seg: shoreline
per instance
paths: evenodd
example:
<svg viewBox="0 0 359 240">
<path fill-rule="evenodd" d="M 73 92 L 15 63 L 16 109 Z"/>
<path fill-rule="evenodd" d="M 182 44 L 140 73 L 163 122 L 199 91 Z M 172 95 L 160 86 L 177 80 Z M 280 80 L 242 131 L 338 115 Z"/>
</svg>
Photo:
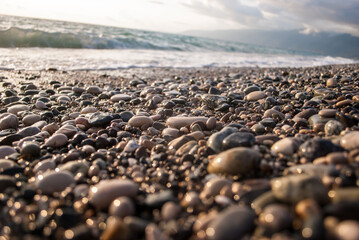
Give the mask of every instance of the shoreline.
<svg viewBox="0 0 359 240">
<path fill-rule="evenodd" d="M 267 238 L 293 239 L 312 238 L 322 239 L 359 238 L 359 220 L 357 214 L 359 207 L 359 64 L 346 64 L 293 68 L 216 67 L 212 68 L 137 68 L 106 71 L 0 70 L 0 204 L 0 233 L 10 239 L 128 239 L 232 239 Z"/>
</svg>

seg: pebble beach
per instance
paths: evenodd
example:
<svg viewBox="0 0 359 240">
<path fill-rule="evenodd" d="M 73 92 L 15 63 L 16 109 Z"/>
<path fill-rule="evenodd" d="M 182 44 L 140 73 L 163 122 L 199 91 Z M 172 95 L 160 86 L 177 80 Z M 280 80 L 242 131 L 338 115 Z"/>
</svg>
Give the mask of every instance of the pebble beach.
<svg viewBox="0 0 359 240">
<path fill-rule="evenodd" d="M 164 240 L 197 239 L 227 240 L 248 239 L 359 239 L 359 64 L 297 68 L 138 68 L 108 71 L 61 71 L 53 68 L 41 71 L 17 70 L 0 70 L 0 239 L 24 239 L 28 240 L 49 239 L 101 239 L 105 240 L 126 239 Z"/>
</svg>

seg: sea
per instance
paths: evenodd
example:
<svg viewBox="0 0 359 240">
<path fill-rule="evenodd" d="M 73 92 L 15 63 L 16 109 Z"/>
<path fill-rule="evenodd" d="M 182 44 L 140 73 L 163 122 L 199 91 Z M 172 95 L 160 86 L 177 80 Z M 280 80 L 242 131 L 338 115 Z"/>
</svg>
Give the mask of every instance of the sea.
<svg viewBox="0 0 359 240">
<path fill-rule="evenodd" d="M 53 68 L 60 70 L 114 70 L 132 68 L 183 68 L 206 67 L 303 67 L 333 64 L 341 64 L 356 63 L 356 60 L 338 57 L 316 55 L 306 52 L 289 51 L 235 42 L 217 40 L 183 35 L 98 25 L 20 17 L 0 15 L 0 69 L 19 70 L 42 70 Z"/>
</svg>

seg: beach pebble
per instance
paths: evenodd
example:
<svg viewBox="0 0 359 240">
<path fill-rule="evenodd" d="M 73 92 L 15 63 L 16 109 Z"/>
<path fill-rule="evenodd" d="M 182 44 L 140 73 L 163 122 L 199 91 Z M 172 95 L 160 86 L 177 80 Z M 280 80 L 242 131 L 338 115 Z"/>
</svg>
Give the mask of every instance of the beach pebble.
<svg viewBox="0 0 359 240">
<path fill-rule="evenodd" d="M 320 117 L 327 118 L 334 118 L 337 112 L 337 110 L 335 109 L 323 109 L 319 111 L 318 114 Z"/>
<path fill-rule="evenodd" d="M 201 122 L 206 123 L 208 119 L 207 117 L 188 117 L 182 116 L 184 117 L 171 117 L 167 119 L 166 124 L 168 127 L 180 129 L 182 127 L 188 126 L 195 122 Z"/>
<path fill-rule="evenodd" d="M 62 134 L 66 135 L 69 139 L 73 137 L 78 131 L 78 129 L 74 126 L 69 124 L 65 124 L 67 125 L 64 125 L 58 129 L 55 133 L 56 134 Z"/>
<path fill-rule="evenodd" d="M 91 115 L 88 119 L 88 124 L 89 124 L 96 127 L 105 126 L 109 124 L 113 118 L 109 113 L 97 112 L 96 112 L 92 114 Z"/>
<path fill-rule="evenodd" d="M 17 116 L 13 114 L 4 113 L 0 115 L 0 129 L 3 130 L 12 128 L 13 129 L 17 129 L 19 124 L 19 121 Z"/>
<path fill-rule="evenodd" d="M 341 131 L 345 130 L 344 129 L 344 125 L 340 122 L 336 120 L 329 120 L 326 124 L 325 123 L 324 130 L 327 136 L 335 135 L 339 135 Z"/>
<path fill-rule="evenodd" d="M 87 161 L 79 160 L 73 160 L 75 161 L 70 161 L 65 163 L 65 164 L 59 166 L 60 171 L 61 170 L 65 170 L 71 173 L 75 176 L 78 173 L 86 174 L 88 171 L 89 167 L 89 163 L 85 162 Z"/>
<path fill-rule="evenodd" d="M 335 229 L 336 237 L 341 240 L 355 240 L 359 239 L 359 222 L 354 220 L 347 220 L 340 222 Z"/>
<path fill-rule="evenodd" d="M 30 109 L 28 105 L 22 104 L 16 104 L 18 105 L 14 105 L 8 108 L 7 112 L 16 115 L 20 112 L 23 111 L 29 111 Z"/>
<path fill-rule="evenodd" d="M 287 137 L 276 142 L 271 146 L 271 150 L 277 153 L 279 153 L 290 156 L 295 153 L 298 149 L 300 144 L 299 140 L 295 138 Z"/>
<path fill-rule="evenodd" d="M 276 198 L 282 201 L 292 203 L 296 203 L 302 200 L 307 198 L 311 198 L 321 203 L 326 202 L 328 197 L 327 190 L 323 184 L 317 176 L 312 176 L 303 174 L 301 175 L 291 175 L 283 177 L 273 179 L 271 182 L 272 190 Z"/>
<path fill-rule="evenodd" d="M 43 110 L 47 109 L 47 108 L 46 104 L 42 101 L 38 100 L 37 102 L 36 100 L 35 107 L 35 108 L 39 110 Z"/>
<path fill-rule="evenodd" d="M 354 131 L 346 134 L 341 138 L 340 143 L 341 146 L 348 150 L 350 150 L 354 149 L 359 148 L 359 131 Z"/>
<path fill-rule="evenodd" d="M 47 194 L 52 194 L 56 192 L 60 192 L 64 190 L 67 187 L 73 184 L 75 184 L 75 181 L 73 175 L 67 171 L 47 171 L 37 177 L 36 181 L 36 185 L 38 189 L 42 191 L 42 193 Z"/>
<path fill-rule="evenodd" d="M 112 216 L 120 217 L 121 218 L 125 218 L 123 217 L 134 215 L 135 211 L 135 206 L 133 202 L 129 197 L 123 196 L 122 197 L 116 198 L 111 204 L 109 208 L 109 214 Z"/>
<path fill-rule="evenodd" d="M 215 117 L 210 117 L 206 122 L 206 126 L 208 130 L 213 130 L 216 126 L 216 122 L 217 122 Z"/>
<path fill-rule="evenodd" d="M 103 209 L 107 208 L 116 198 L 123 196 L 129 197 L 131 198 L 136 196 L 138 190 L 138 186 L 133 181 L 129 180 L 123 180 L 113 179 L 111 180 L 103 180 L 99 183 L 91 187 L 89 194 L 89 200 L 96 208 Z"/>
<path fill-rule="evenodd" d="M 239 147 L 249 147 L 253 146 L 255 142 L 255 138 L 253 134 L 246 132 L 240 132 L 236 133 L 233 133 L 223 139 L 222 145 L 223 150 L 232 149 L 230 148 Z"/>
<path fill-rule="evenodd" d="M 259 221 L 260 225 L 271 229 L 271 230 L 276 232 L 279 231 L 286 229 L 290 227 L 292 222 L 292 216 L 289 207 L 285 205 L 281 204 L 271 204 L 267 206 L 266 206 L 263 211 L 260 215 L 259 217 Z"/>
<path fill-rule="evenodd" d="M 170 201 L 171 202 L 167 202 L 162 206 L 161 211 L 161 215 L 163 220 L 168 221 L 174 219 L 176 219 L 180 213 L 182 209 L 181 206 L 175 203 Z"/>
<path fill-rule="evenodd" d="M 264 98 L 268 96 L 262 91 L 254 91 L 252 92 L 251 92 L 245 97 L 247 101 L 256 101 Z"/>
<path fill-rule="evenodd" d="M 52 170 L 55 169 L 56 165 L 53 159 L 45 159 L 47 160 L 42 160 L 44 161 L 39 162 L 35 165 L 34 169 L 33 169 L 35 173 L 37 173 L 44 172 L 48 170 Z"/>
<path fill-rule="evenodd" d="M 129 101 L 131 100 L 131 96 L 130 96 L 126 94 L 116 94 L 114 95 L 109 99 L 113 102 L 125 101 Z"/>
<path fill-rule="evenodd" d="M 255 215 L 253 211 L 249 208 L 244 206 L 234 206 L 228 208 L 222 212 L 211 222 L 206 230 L 206 234 L 208 239 L 215 240 L 223 240 L 221 239 L 232 240 L 241 239 L 254 228 L 254 223 Z"/>
<path fill-rule="evenodd" d="M 29 126 L 41 120 L 41 116 L 36 114 L 29 114 L 31 115 L 26 115 L 22 120 L 22 121 L 25 126 Z"/>
<path fill-rule="evenodd" d="M 87 107 L 83 108 L 80 112 L 81 114 L 85 114 L 94 113 L 98 111 L 99 110 L 95 107 Z"/>
<path fill-rule="evenodd" d="M 13 160 L 4 159 L 0 159 L 0 174 L 3 171 L 13 167 L 17 165 L 16 162 L 12 161 Z"/>
<path fill-rule="evenodd" d="M 153 122 L 153 121 L 150 117 L 144 116 L 135 116 L 130 119 L 129 119 L 128 123 L 130 126 L 137 127 L 142 128 L 140 127 L 147 126 L 152 126 Z"/>
<path fill-rule="evenodd" d="M 221 152 L 223 149 L 223 140 L 230 135 L 238 131 L 236 128 L 226 127 L 220 131 L 215 133 L 210 136 L 207 142 L 208 147 L 209 147 L 217 153 Z"/>
<path fill-rule="evenodd" d="M 27 126 L 29 127 L 25 127 L 19 130 L 17 133 L 23 137 L 33 136 L 41 132 L 41 130 L 37 127 L 31 126 Z"/>
<path fill-rule="evenodd" d="M 201 191 L 200 198 L 204 199 L 218 195 L 223 188 L 226 187 L 231 187 L 233 182 L 230 180 L 226 178 L 222 177 L 215 177 L 207 182 L 204 187 L 202 193 Z"/>
<path fill-rule="evenodd" d="M 50 146 L 48 147 L 53 147 L 55 148 L 64 146 L 68 142 L 68 138 L 65 134 L 59 133 L 53 134 L 50 138 L 45 141 L 45 145 Z"/>
<path fill-rule="evenodd" d="M 14 177 L 5 175 L 0 175 L 0 193 L 2 193 L 8 188 L 12 188 L 16 187 L 16 179 Z"/>
<path fill-rule="evenodd" d="M 5 157 L 17 152 L 13 147 L 9 146 L 0 146 L 0 159 L 6 158 Z"/>
<path fill-rule="evenodd" d="M 300 156 L 303 156 L 310 160 L 314 160 L 314 159 L 322 156 L 326 156 L 329 153 L 333 152 L 342 151 L 343 149 L 339 146 L 333 144 L 330 140 L 318 138 L 314 138 L 309 140 L 300 145 L 298 152 Z M 341 141 L 342 144 L 342 141 L 344 137 L 343 137 Z"/>
<path fill-rule="evenodd" d="M 102 89 L 97 86 L 90 86 L 86 88 L 86 92 L 91 94 L 95 94 L 96 95 L 102 93 Z"/>
<path fill-rule="evenodd" d="M 253 170 L 256 166 L 257 161 L 260 159 L 260 154 L 256 151 L 252 149 L 243 147 L 239 147 L 237 148 L 233 148 L 229 150 L 223 152 L 219 154 L 209 163 L 208 168 L 208 172 L 212 173 L 233 174 L 235 175 L 240 174 L 245 174 Z"/>
<path fill-rule="evenodd" d="M 46 131 L 51 135 L 56 132 L 59 128 L 58 124 L 54 122 L 55 123 L 52 123 L 48 124 L 41 129 L 42 131 Z"/>
<path fill-rule="evenodd" d="M 29 142 L 24 142 L 21 147 L 20 154 L 24 156 L 38 156 L 40 153 L 40 147 L 38 143 L 34 142 L 27 141 Z"/>
</svg>

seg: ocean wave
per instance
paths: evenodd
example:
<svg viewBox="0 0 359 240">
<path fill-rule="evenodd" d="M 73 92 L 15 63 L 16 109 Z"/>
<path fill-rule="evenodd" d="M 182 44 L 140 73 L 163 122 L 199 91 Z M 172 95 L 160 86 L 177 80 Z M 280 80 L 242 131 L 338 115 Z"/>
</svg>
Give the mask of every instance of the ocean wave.
<svg viewBox="0 0 359 240">
<path fill-rule="evenodd" d="M 272 54 L 293 54 L 286 51 L 233 42 L 229 42 L 189 36 L 162 33 L 129 29 L 114 28 L 102 26 L 98 31 L 85 31 L 79 27 L 76 30 L 59 32 L 45 31 L 37 29 L 27 29 L 16 27 L 11 27 L 4 30 L 0 30 L 0 48 L 59 48 L 82 49 L 139 49 L 154 50 L 175 51 L 198 52 L 206 51 L 225 52 L 257 53 Z"/>
</svg>

